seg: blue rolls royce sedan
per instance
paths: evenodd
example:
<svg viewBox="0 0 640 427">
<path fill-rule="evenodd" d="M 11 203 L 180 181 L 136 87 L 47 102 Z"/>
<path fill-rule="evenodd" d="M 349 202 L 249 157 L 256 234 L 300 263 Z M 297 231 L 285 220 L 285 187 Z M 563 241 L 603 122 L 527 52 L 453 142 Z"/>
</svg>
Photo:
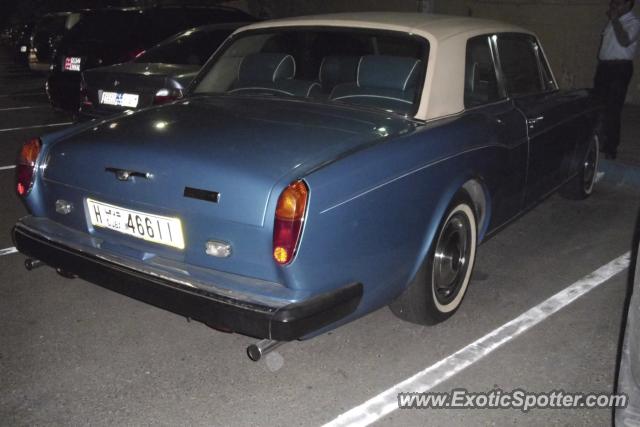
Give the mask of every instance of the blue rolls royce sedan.
<svg viewBox="0 0 640 427">
<path fill-rule="evenodd" d="M 12 237 L 31 268 L 45 263 L 57 270 L 225 330 L 263 339 L 249 354 L 254 359 L 279 342 L 313 337 L 387 305 L 398 317 L 421 325 L 445 321 L 459 308 L 470 282 L 477 245 L 557 190 L 577 200 L 592 194 L 599 150 L 594 125 L 599 108 L 586 90 L 560 90 L 536 35 L 515 26 L 470 18 L 398 13 L 363 13 L 302 17 L 258 23 L 240 29 L 227 39 L 194 79 L 185 98 L 169 104 L 82 124 L 25 143 L 17 165 L 17 191 L 31 213 L 17 222 Z"/>
</svg>

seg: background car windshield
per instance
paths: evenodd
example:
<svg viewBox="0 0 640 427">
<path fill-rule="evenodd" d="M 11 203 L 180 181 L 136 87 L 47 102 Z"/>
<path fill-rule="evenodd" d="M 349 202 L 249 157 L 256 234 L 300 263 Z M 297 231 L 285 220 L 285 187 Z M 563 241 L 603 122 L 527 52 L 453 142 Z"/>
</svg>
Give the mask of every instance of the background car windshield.
<svg viewBox="0 0 640 427">
<path fill-rule="evenodd" d="M 149 50 L 137 58 L 134 62 L 143 63 L 164 63 L 168 64 L 203 65 L 221 43 L 232 33 L 232 29 L 225 30 L 205 31 L 190 30 L 183 33 L 177 37 L 163 43 Z"/>
<path fill-rule="evenodd" d="M 383 109 L 404 114 L 413 114 L 417 109 L 427 64 L 429 46 L 425 39 L 403 33 L 371 30 L 333 29 L 280 29 L 261 31 L 249 31 L 234 38 L 198 80 L 194 93 L 225 93 L 237 95 L 256 96 L 266 95 L 304 98 L 326 102 L 338 102 Z"/>
</svg>

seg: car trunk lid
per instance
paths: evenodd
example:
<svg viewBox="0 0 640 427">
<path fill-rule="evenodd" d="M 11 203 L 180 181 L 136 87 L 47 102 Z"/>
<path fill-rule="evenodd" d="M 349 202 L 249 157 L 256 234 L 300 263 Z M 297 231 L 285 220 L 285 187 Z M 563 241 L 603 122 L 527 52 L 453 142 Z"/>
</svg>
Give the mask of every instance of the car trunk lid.
<svg viewBox="0 0 640 427">
<path fill-rule="evenodd" d="M 388 114 L 351 109 L 348 115 L 329 105 L 273 99 L 241 97 L 206 97 L 195 98 L 154 109 L 141 111 L 131 116 L 121 116 L 57 142 L 49 151 L 48 162 L 44 176 L 46 180 L 81 190 L 88 196 L 117 204 L 125 204 L 161 213 L 186 215 L 205 212 L 210 219 L 262 226 L 265 220 L 267 203 L 274 186 L 285 177 L 300 177 L 313 167 L 336 158 L 350 151 L 382 139 L 377 129 L 384 126 L 385 134 L 402 131 L 410 123 L 401 119 L 391 120 Z M 219 193 L 218 203 L 185 197 L 185 189 L 196 189 Z M 116 169 L 134 173 L 127 181 L 119 181 Z"/>
<path fill-rule="evenodd" d="M 86 71 L 83 76 L 88 98 L 94 105 L 98 105 L 102 108 L 110 108 L 115 111 L 124 110 L 128 106 L 115 106 L 103 103 L 102 93 L 107 92 L 135 95 L 139 98 L 135 108 L 140 108 L 153 105 L 156 94 L 160 89 L 178 90 L 185 86 L 195 75 L 199 69 L 199 66 L 152 63 L 141 63 L 129 62 L 108 67 L 99 68 Z"/>
</svg>

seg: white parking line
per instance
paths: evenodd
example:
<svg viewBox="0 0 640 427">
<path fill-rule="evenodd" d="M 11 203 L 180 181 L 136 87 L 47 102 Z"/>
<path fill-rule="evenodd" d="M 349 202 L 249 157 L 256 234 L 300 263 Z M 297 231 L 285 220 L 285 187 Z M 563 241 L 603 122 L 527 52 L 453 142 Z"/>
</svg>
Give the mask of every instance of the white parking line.
<svg viewBox="0 0 640 427">
<path fill-rule="evenodd" d="M 29 93 L 25 93 L 5 94 L 0 94 L 0 98 L 9 97 L 27 96 L 46 95 L 46 92 L 31 92 Z"/>
<path fill-rule="evenodd" d="M 15 165 L 12 165 L 8 166 L 4 166 L 0 167 L 0 171 L 6 170 L 10 170 L 15 169 Z"/>
<path fill-rule="evenodd" d="M 0 111 L 6 111 L 25 110 L 29 109 L 46 108 L 50 108 L 50 106 L 48 105 L 41 105 L 39 106 L 28 106 L 16 107 L 4 108 L 0 108 Z"/>
<path fill-rule="evenodd" d="M 22 127 L 0 129 L 0 132 L 6 132 L 24 130 L 40 128 L 55 127 L 69 125 L 74 123 L 72 122 L 65 122 L 61 123 L 57 123 L 42 125 L 37 125 Z"/>
<path fill-rule="evenodd" d="M 9 247 L 11 248 L 0 249 L 0 256 L 3 256 L 13 254 L 18 252 L 16 248 L 14 247 Z"/>
<path fill-rule="evenodd" d="M 495 350 L 523 333 L 614 276 L 629 267 L 630 252 L 613 260 L 536 306 L 460 350 L 409 378 L 393 386 L 374 397 L 342 414 L 328 423 L 323 427 L 352 426 L 367 426 L 398 409 L 397 395 L 401 392 L 425 392 L 430 390 L 483 358 Z"/>
</svg>

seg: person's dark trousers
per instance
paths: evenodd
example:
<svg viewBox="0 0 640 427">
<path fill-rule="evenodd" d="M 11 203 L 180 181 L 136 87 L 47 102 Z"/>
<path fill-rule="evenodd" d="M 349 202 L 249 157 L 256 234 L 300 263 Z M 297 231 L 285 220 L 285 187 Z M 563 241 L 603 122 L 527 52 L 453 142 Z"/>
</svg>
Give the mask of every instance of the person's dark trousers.
<svg viewBox="0 0 640 427">
<path fill-rule="evenodd" d="M 600 99 L 605 105 L 605 110 L 601 116 L 600 131 L 600 149 L 614 159 L 617 154 L 617 148 L 620 142 L 621 115 L 629 83 L 633 74 L 633 61 L 600 61 L 597 68 L 594 83 L 594 95 Z"/>
</svg>

